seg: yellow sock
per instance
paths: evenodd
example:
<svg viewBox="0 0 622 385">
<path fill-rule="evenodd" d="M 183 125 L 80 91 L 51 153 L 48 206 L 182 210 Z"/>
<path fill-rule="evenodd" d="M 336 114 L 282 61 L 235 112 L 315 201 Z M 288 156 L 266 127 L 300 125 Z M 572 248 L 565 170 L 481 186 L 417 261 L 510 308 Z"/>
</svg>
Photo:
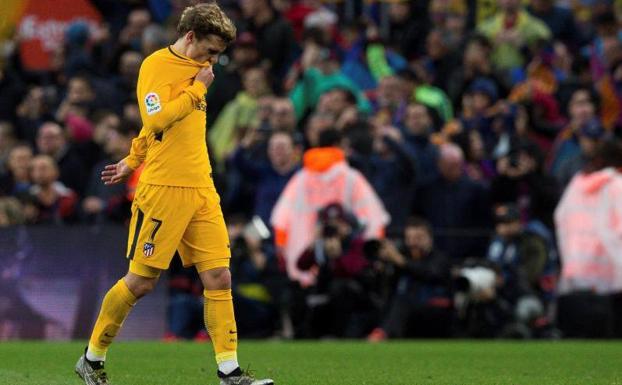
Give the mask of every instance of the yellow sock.
<svg viewBox="0 0 622 385">
<path fill-rule="evenodd" d="M 225 290 L 204 290 L 205 301 L 204 306 L 204 318 L 207 330 L 211 338 L 215 353 L 216 360 L 220 368 L 225 363 L 229 365 L 235 365 L 234 370 L 237 365 L 237 331 L 233 307 L 231 289 Z"/>
<path fill-rule="evenodd" d="M 91 336 L 88 348 L 88 354 L 104 360 L 108 348 L 117 334 L 128 314 L 137 301 L 136 297 L 132 294 L 125 282 L 121 279 L 108 291 L 102 303 L 100 312 Z"/>
</svg>

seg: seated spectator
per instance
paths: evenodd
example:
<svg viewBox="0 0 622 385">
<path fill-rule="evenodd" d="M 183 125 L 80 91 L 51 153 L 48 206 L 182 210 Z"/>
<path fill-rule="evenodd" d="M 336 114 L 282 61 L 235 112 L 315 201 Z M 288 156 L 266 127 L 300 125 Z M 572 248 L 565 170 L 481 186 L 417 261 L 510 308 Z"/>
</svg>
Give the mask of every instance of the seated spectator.
<svg viewBox="0 0 622 385">
<path fill-rule="evenodd" d="M 115 164 L 127 156 L 131 147 L 132 139 L 138 134 L 137 127 L 132 126 L 131 122 L 124 121 L 120 125 L 110 129 L 107 133 L 104 148 L 107 158 L 96 164 L 93 169 L 85 192 L 85 197 L 82 203 L 82 209 L 83 213 L 89 220 L 98 222 L 105 221 L 110 221 L 124 223 L 129 220 L 131 203 L 128 199 L 128 188 L 126 184 L 118 184 L 110 186 L 104 185 L 101 180 L 101 173 L 105 166 L 111 164 Z"/>
<path fill-rule="evenodd" d="M 31 147 L 26 144 L 18 144 L 10 150 L 6 165 L 7 172 L 0 174 L 0 196 L 18 196 L 28 191 L 31 185 L 30 170 L 30 166 L 33 155 Z"/>
<path fill-rule="evenodd" d="M 258 125 L 256 119 L 256 115 L 258 107 L 258 99 L 270 92 L 265 72 L 261 68 L 257 67 L 246 70 L 243 76 L 243 91 L 239 92 L 235 99 L 228 103 L 221 112 L 213 126 L 209 131 L 209 141 L 212 149 L 211 156 L 218 162 L 222 162 L 226 157 L 233 150 L 243 134 L 243 130 Z"/>
<path fill-rule="evenodd" d="M 360 337 L 360 325 L 356 324 L 356 314 L 368 312 L 373 309 L 368 294 L 359 280 L 369 263 L 364 254 L 364 242 L 357 230 L 357 220 L 346 212 L 341 204 L 330 204 L 321 210 L 317 217 L 319 221 L 312 243 L 302 254 L 296 263 L 299 269 L 308 273 L 315 277 L 314 284 L 305 288 L 302 294 L 302 303 L 293 303 L 292 320 L 298 336 L 306 338 L 327 336 L 342 337 Z"/>
<path fill-rule="evenodd" d="M 323 207 L 331 203 L 339 203 L 347 210 L 352 211 L 365 226 L 363 236 L 366 240 L 383 236 L 385 226 L 389 223 L 389 218 L 379 198 L 367 181 L 361 174 L 346 163 L 344 151 L 339 147 L 342 137 L 337 131 L 329 129 L 319 135 L 319 147 L 308 150 L 303 156 L 303 167 L 289 181 L 272 211 L 271 222 L 275 231 L 275 241 L 284 260 L 289 277 L 304 286 L 312 285 L 316 278 L 307 272 L 301 272 L 297 266 L 297 260 L 305 249 L 313 242 L 314 236 L 313 231 L 317 222 L 317 212 Z"/>
<path fill-rule="evenodd" d="M 475 182 L 464 174 L 464 155 L 458 146 L 454 144 L 444 144 L 440 147 L 438 162 L 439 176 L 428 183 L 417 188 L 414 197 L 414 213 L 425 218 L 430 222 L 435 238 L 436 247 L 450 258 L 459 261 L 469 256 L 483 255 L 490 221 L 489 216 L 490 210 L 488 192 L 483 186 Z"/>
<path fill-rule="evenodd" d="M 273 208 L 290 178 L 299 170 L 300 151 L 294 140 L 291 132 L 285 131 L 275 131 L 269 137 L 267 149 L 267 160 L 262 156 L 257 159 L 252 156 L 255 150 L 256 131 L 253 130 L 243 139 L 240 146 L 234 153 L 232 158 L 233 164 L 240 172 L 244 180 L 254 184 L 254 202 L 253 215 L 258 215 L 266 224 L 270 222 L 270 217 Z"/>
<path fill-rule="evenodd" d="M 78 200 L 77 194 L 59 181 L 59 170 L 53 158 L 46 155 L 38 155 L 33 158 L 31 164 L 32 185 L 27 194 L 22 198 L 25 202 L 25 211 L 28 222 L 36 224 L 64 224 L 72 222 L 75 218 Z"/>
<path fill-rule="evenodd" d="M 372 341 L 378 341 L 386 338 L 425 337 L 446 337 L 450 335 L 453 315 L 452 309 L 450 286 L 450 267 L 449 260 L 434 247 L 432 229 L 426 221 L 418 218 L 412 218 L 407 221 L 403 235 L 403 247 L 397 247 L 394 242 L 387 240 L 381 243 L 379 254 L 379 259 L 390 265 L 395 270 L 396 282 L 396 291 L 380 328 L 375 329 L 367 338 Z"/>
<path fill-rule="evenodd" d="M 618 141 L 608 141 L 599 146 L 594 157 L 586 166 L 583 171 L 573 177 L 555 211 L 555 221 L 561 266 L 561 274 L 559 283 L 558 324 L 565 336 L 577 338 L 622 338 L 622 259 L 619 254 L 622 249 L 622 208 L 620 198 L 622 191 L 622 177 L 618 169 L 622 166 L 622 147 Z"/>
<path fill-rule="evenodd" d="M 39 129 L 36 140 L 38 153 L 52 157 L 58 165 L 59 173 L 60 171 L 59 181 L 69 188 L 80 194 L 83 192 L 87 177 L 83 162 L 75 150 L 75 147 L 68 143 L 63 128 L 58 124 L 51 122 L 45 122 Z"/>
</svg>

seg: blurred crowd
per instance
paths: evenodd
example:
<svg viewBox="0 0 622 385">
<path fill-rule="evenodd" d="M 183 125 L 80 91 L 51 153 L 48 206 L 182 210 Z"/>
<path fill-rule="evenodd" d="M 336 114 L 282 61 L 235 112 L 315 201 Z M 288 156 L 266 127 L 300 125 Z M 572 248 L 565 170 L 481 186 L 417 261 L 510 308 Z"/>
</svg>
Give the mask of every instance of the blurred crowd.
<svg viewBox="0 0 622 385">
<path fill-rule="evenodd" d="M 230 233 L 239 333 L 259 337 L 278 335 L 300 338 L 333 337 L 367 338 L 376 341 L 388 338 L 453 336 L 537 338 L 622 336 L 622 149 L 619 144 L 622 122 L 622 2 L 611 0 L 422 0 L 364 1 L 358 0 L 220 0 L 221 5 L 238 26 L 238 38 L 215 65 L 216 78 L 207 95 L 207 138 L 216 182 Z M 142 59 L 174 41 L 177 17 L 190 0 L 90 0 L 90 6 L 100 19 L 67 21 L 45 68 L 36 68 L 26 57 L 25 43 L 30 26 L 17 16 L 12 29 L 1 28 L 0 89 L 0 226 L 21 224 L 94 225 L 109 223 L 127 225 L 140 168 L 126 184 L 105 188 L 98 178 L 104 166 L 124 159 L 141 126 L 135 88 Z M 200 288 L 195 274 L 175 265 L 170 272 L 169 338 L 192 338 L 201 328 Z"/>
</svg>

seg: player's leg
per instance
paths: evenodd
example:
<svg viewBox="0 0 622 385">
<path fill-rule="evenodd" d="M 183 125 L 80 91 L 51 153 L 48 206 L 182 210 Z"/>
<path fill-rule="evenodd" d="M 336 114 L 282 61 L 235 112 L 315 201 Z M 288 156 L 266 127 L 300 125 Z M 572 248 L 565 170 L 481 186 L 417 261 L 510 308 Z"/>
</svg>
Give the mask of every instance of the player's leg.
<svg viewBox="0 0 622 385">
<path fill-rule="evenodd" d="M 234 313 L 231 286 L 231 274 L 229 270 L 230 254 L 228 233 L 220 207 L 218 194 L 214 190 L 206 189 L 197 189 L 197 198 L 199 209 L 186 229 L 179 248 L 179 252 L 185 265 L 191 264 L 195 265 L 204 287 L 204 319 L 207 330 L 211 338 L 218 367 L 218 375 L 221 380 L 221 385 L 237 384 L 242 385 L 268 385 L 273 384 L 273 380 L 256 380 L 242 372 L 237 362 L 237 329 Z"/>
<path fill-rule="evenodd" d="M 89 342 L 86 358 L 91 361 L 105 361 L 107 350 L 121 328 L 123 323 L 138 300 L 152 291 L 155 287 L 160 275 L 160 270 L 133 262 L 131 262 L 129 272 L 111 288 L 105 296 Z"/>
<path fill-rule="evenodd" d="M 113 286 L 105 295 L 87 348 L 84 355 L 80 357 L 75 368 L 76 373 L 84 380 L 87 385 L 103 385 L 108 384 L 107 376 L 104 370 L 104 366 L 107 350 L 120 330 L 125 320 L 138 300 L 153 290 L 159 278 L 160 270 L 132 262 L 128 273 Z"/>
<path fill-rule="evenodd" d="M 182 189 L 163 186 L 140 185 L 132 207 L 127 257 L 130 261 L 129 273 L 111 288 L 104 298 L 86 353 L 76 365 L 76 371 L 85 381 L 87 385 L 107 384 L 103 370 L 107 350 L 136 302 L 154 288 L 161 271 L 167 269 L 188 223 L 193 215 L 192 201 L 188 200 L 189 194 Z"/>
</svg>

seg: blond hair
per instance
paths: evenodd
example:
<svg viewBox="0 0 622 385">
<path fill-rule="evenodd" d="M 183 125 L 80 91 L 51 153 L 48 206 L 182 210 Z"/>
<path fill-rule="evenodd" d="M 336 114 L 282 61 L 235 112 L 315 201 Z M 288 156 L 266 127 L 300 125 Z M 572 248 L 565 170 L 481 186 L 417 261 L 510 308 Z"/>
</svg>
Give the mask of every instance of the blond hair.
<svg viewBox="0 0 622 385">
<path fill-rule="evenodd" d="M 234 24 L 215 2 L 199 4 L 185 8 L 181 16 L 177 29 L 178 35 L 181 37 L 192 30 L 198 39 L 205 39 L 209 35 L 215 35 L 221 37 L 226 44 L 232 43 L 236 36 L 236 28 Z"/>
</svg>

